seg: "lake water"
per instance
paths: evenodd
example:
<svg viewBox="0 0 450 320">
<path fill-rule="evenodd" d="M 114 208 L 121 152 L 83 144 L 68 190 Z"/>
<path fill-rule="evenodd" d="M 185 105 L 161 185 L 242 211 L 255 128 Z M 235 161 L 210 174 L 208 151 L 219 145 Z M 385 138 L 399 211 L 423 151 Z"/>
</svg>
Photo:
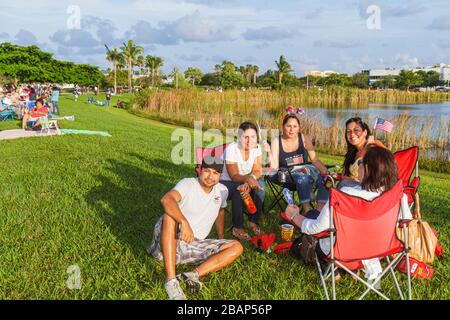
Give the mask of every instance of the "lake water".
<svg viewBox="0 0 450 320">
<path fill-rule="evenodd" d="M 421 121 L 432 121 L 432 127 L 429 134 L 434 137 L 444 134 L 441 132 L 442 128 L 447 128 L 447 138 L 450 118 L 450 101 L 426 104 L 409 104 L 405 105 L 399 104 L 369 104 L 363 107 L 357 109 L 353 108 L 326 108 L 314 106 L 306 107 L 306 116 L 320 120 L 324 125 L 331 126 L 339 117 L 342 126 L 348 118 L 358 116 L 368 122 L 369 126 L 373 127 L 374 122 L 377 117 L 392 121 L 395 116 L 404 114 L 413 116 Z M 420 135 L 420 132 L 415 133 Z"/>
</svg>

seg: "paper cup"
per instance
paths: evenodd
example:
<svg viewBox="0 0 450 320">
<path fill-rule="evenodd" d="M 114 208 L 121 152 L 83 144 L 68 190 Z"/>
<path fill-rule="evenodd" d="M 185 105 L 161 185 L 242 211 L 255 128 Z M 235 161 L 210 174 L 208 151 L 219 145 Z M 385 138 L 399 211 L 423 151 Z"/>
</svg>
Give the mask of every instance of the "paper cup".
<svg viewBox="0 0 450 320">
<path fill-rule="evenodd" d="M 294 226 L 290 224 L 284 224 L 280 226 L 281 238 L 284 241 L 291 241 L 293 240 L 294 232 Z"/>
</svg>

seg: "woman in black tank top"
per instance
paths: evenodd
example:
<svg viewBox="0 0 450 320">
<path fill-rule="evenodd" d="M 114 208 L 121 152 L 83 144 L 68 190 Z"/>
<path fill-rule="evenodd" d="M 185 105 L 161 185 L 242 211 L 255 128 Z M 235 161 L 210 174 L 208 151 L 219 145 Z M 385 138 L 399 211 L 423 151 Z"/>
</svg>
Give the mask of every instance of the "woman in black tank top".
<svg viewBox="0 0 450 320">
<path fill-rule="evenodd" d="M 279 135 L 279 158 L 278 156 L 279 162 L 279 168 L 287 168 L 291 166 L 300 165 L 308 162 L 308 154 L 305 148 L 303 142 L 302 135 L 299 131 L 298 135 L 298 148 L 295 150 L 290 152 L 286 152 L 283 147 L 283 140 L 282 142 L 283 137 Z"/>
<path fill-rule="evenodd" d="M 283 118 L 282 134 L 277 140 L 273 141 L 272 146 L 265 145 L 265 150 L 268 154 L 268 158 L 271 168 L 276 170 L 285 169 L 291 169 L 297 166 L 307 165 L 300 170 L 295 170 L 288 177 L 290 183 L 295 183 L 299 198 L 305 212 L 310 211 L 310 196 L 314 186 L 318 189 L 317 199 L 318 203 L 317 209 L 320 210 L 327 201 L 329 196 L 328 190 L 323 185 L 320 173 L 327 174 L 327 170 L 323 163 L 319 160 L 309 137 L 300 132 L 300 122 L 295 114 L 288 114 Z M 278 180 L 278 174 L 274 174 L 268 178 L 275 183 L 282 184 Z M 291 180 L 291 175 L 294 180 Z"/>
</svg>

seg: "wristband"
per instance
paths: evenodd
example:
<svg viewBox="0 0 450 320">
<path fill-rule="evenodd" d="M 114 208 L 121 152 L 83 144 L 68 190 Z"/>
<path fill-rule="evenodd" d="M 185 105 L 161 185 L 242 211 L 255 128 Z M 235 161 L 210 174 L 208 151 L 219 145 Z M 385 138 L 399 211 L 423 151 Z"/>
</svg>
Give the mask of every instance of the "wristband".
<svg viewBox="0 0 450 320">
<path fill-rule="evenodd" d="M 294 219 L 297 215 L 298 215 L 300 214 L 298 212 L 294 214 L 290 220 L 291 220 L 292 223 Z"/>
</svg>

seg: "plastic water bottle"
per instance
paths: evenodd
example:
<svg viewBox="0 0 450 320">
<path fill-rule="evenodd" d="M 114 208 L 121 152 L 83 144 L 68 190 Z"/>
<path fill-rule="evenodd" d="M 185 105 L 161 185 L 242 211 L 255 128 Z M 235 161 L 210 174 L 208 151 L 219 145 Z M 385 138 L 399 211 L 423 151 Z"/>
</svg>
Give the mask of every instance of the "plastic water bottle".
<svg viewBox="0 0 450 320">
<path fill-rule="evenodd" d="M 294 204 L 294 200 L 289 190 L 290 189 L 284 188 L 283 191 L 284 196 L 288 204 L 288 205 L 292 205 Z"/>
</svg>

